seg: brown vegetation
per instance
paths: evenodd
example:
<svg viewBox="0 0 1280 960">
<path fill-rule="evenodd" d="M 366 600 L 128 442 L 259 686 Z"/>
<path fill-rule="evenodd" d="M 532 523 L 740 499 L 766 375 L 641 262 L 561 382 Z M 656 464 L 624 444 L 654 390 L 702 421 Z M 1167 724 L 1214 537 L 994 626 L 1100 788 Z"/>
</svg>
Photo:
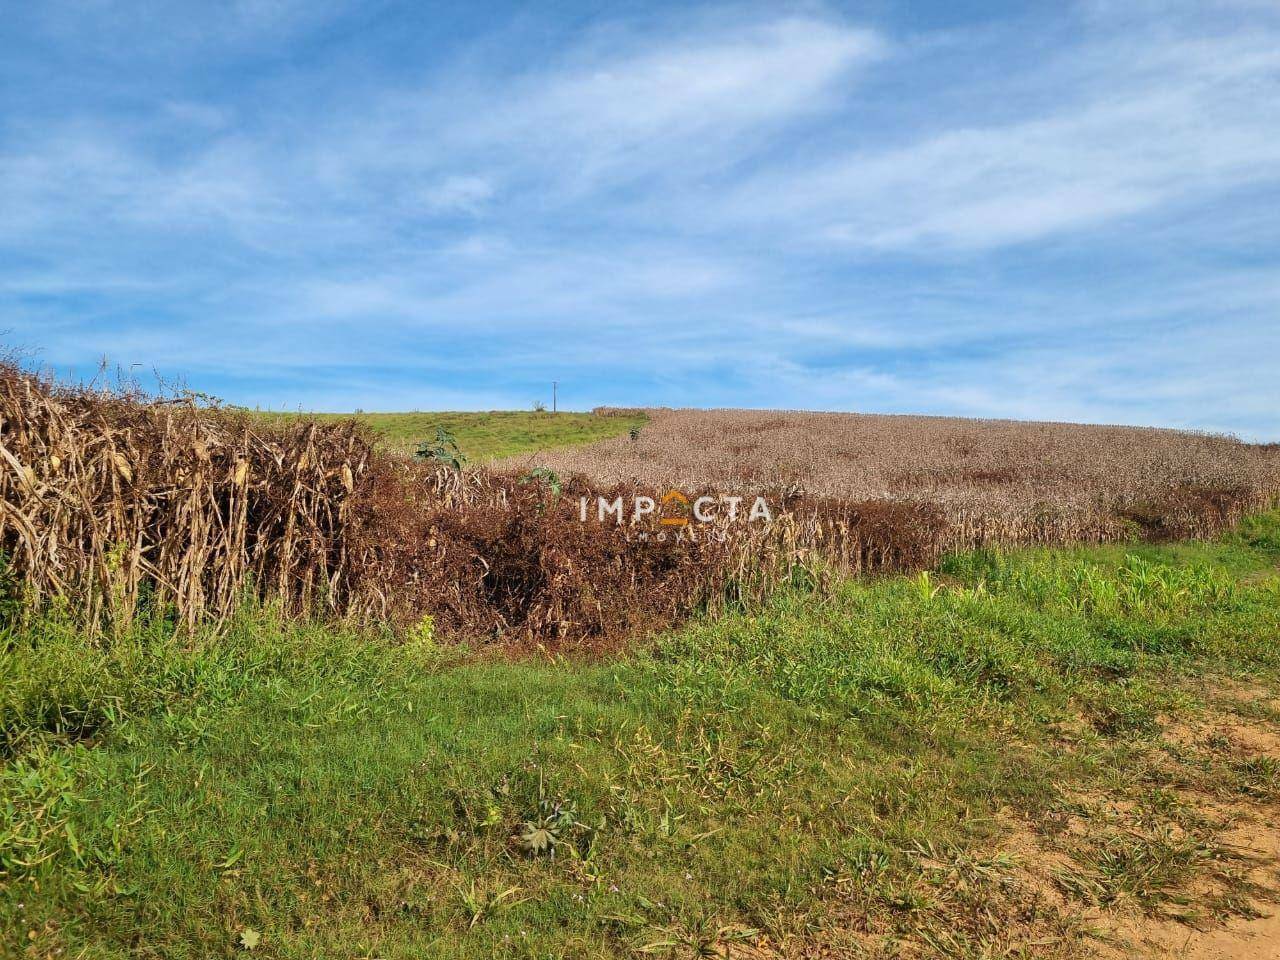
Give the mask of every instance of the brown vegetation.
<svg viewBox="0 0 1280 960">
<path fill-rule="evenodd" d="M 773 524 L 732 522 L 722 514 L 715 523 L 666 532 L 655 518 L 620 526 L 595 514 L 596 496 L 627 502 L 652 490 L 631 484 L 596 487 L 579 477 L 569 478 L 558 491 L 547 481 L 513 473 L 425 471 L 415 464 L 383 464 L 373 493 L 364 501 L 361 531 L 368 568 L 375 571 L 363 601 L 376 600 L 378 614 L 396 619 L 429 613 L 449 631 L 522 643 L 557 644 L 576 640 L 617 641 L 640 631 L 669 625 L 695 607 L 758 599 L 780 579 L 801 573 L 820 578 L 827 564 L 853 572 L 917 567 L 935 561 L 942 527 L 941 515 L 926 504 L 808 502 L 779 491 L 767 492 L 779 511 Z M 578 505 L 584 496 L 592 506 L 585 524 Z"/>
<path fill-rule="evenodd" d="M 377 452 L 367 431 L 352 420 L 268 425 L 240 414 L 201 406 L 191 397 L 165 401 L 115 392 L 62 388 L 7 366 L 0 369 L 0 543 L 12 587 L 28 612 L 62 601 L 93 626 L 124 625 L 142 608 L 173 610 L 187 623 L 228 616 L 247 594 L 276 603 L 283 612 L 411 622 L 428 615 L 454 634 L 538 643 L 611 639 L 669 623 L 695 606 L 760 595 L 776 579 L 812 565 L 816 552 L 854 571 L 923 564 L 935 558 L 941 519 L 922 505 L 805 502 L 776 491 L 772 501 L 783 511 L 774 524 L 720 523 L 662 540 L 657 522 L 623 526 L 579 519 L 578 497 L 631 498 L 641 491 L 629 483 L 598 489 L 579 479 L 560 482 L 478 470 L 459 474 Z"/>
<path fill-rule="evenodd" d="M 781 578 L 921 567 L 953 546 L 992 542 L 1200 535 L 1216 532 L 1277 494 L 1277 454 L 1219 438 L 1160 431 L 839 415 L 660 412 L 639 436 L 539 457 L 562 474 L 528 473 L 526 464 L 457 473 L 377 452 L 366 429 L 351 420 L 273 425 L 183 399 L 162 401 L 135 395 L 58 387 L 11 367 L 0 367 L 0 548 L 25 611 L 61 601 L 98 627 L 125 623 L 143 607 L 173 611 L 186 623 L 227 616 L 247 594 L 276 603 L 287 616 L 315 614 L 408 623 L 429 615 L 448 633 L 520 643 L 608 642 L 672 622 L 694 608 L 759 597 Z M 660 496 L 670 483 L 698 493 L 764 494 L 773 509 L 773 523 L 717 521 L 670 531 L 651 517 L 622 525 L 579 516 L 579 498 Z"/>
<path fill-rule="evenodd" d="M 1280 492 L 1280 454 L 1274 446 L 1249 445 L 1227 437 L 1147 428 L 830 413 L 677 410 L 650 412 L 652 419 L 635 439 L 619 438 L 571 450 L 550 451 L 507 462 L 515 470 L 535 463 L 566 474 L 579 472 L 601 483 L 632 482 L 750 492 L 763 488 L 789 489 L 813 498 L 934 504 L 946 519 L 946 548 L 962 548 L 987 544 L 1114 540 L 1139 534 L 1154 537 L 1207 537 L 1235 522 L 1245 512 L 1269 505 Z"/>
<path fill-rule="evenodd" d="M 188 621 L 229 612 L 250 584 L 296 612 L 321 602 L 340 608 L 353 594 L 355 585 L 346 543 L 353 526 L 352 498 L 368 473 L 371 446 L 366 433 L 353 422 L 326 426 L 301 422 L 276 431 L 261 431 L 244 416 L 199 407 L 191 397 L 162 402 L 120 392 L 60 389 L 9 366 L 0 368 L 0 546 L 29 608 L 57 599 L 71 601 L 90 623 L 126 623 L 144 600 L 175 608 Z"/>
</svg>

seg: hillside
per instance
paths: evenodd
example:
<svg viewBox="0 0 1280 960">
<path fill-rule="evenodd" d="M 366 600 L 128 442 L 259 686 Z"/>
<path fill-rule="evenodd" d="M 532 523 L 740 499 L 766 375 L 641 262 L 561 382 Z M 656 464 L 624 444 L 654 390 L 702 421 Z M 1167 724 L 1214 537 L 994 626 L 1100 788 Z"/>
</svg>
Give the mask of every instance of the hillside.
<svg viewBox="0 0 1280 960">
<path fill-rule="evenodd" d="M 330 422 L 351 417 L 370 426 L 384 441 L 388 449 L 411 456 L 422 441 L 434 439 L 437 428 L 443 428 L 455 437 L 462 452 L 472 461 L 481 462 L 548 449 L 588 444 L 615 436 L 624 436 L 634 427 L 643 425 L 648 418 L 641 416 L 599 416 L 589 413 L 563 412 L 556 413 L 511 411 L 469 412 L 415 412 L 398 413 L 301 413 L 259 412 L 254 415 L 269 423 L 288 423 L 302 418 Z"/>
</svg>

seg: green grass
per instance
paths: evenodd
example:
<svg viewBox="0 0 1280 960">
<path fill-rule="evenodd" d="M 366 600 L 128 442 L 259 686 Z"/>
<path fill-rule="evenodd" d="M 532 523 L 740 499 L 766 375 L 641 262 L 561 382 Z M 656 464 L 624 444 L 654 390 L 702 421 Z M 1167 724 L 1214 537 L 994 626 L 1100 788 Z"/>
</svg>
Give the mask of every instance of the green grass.
<svg viewBox="0 0 1280 960">
<path fill-rule="evenodd" d="M 435 645 L 426 629 L 410 640 L 312 625 L 279 625 L 267 611 L 246 610 L 223 637 L 179 638 L 160 619 L 93 649 L 56 618 L 0 639 L 0 956 L 231 957 L 247 943 L 268 957 L 486 957 L 695 956 L 740 940 L 796 949 L 815 942 L 891 952 L 895 943 L 950 956 L 1089 954 L 1082 917 L 1092 907 L 1184 912 L 1187 884 L 1198 883 L 1197 918 L 1247 912 L 1249 892 L 1206 802 L 1274 811 L 1280 796 L 1278 765 L 1225 744 L 1183 745 L 1164 737 L 1164 724 L 1238 708 L 1238 719 L 1277 719 L 1263 700 L 1238 703 L 1237 688 L 1280 690 L 1280 513 L 1220 543 L 957 556 L 932 575 L 843 583 L 820 595 L 798 584 L 760 608 L 693 623 L 614 663 L 517 662 Z M 1018 881 L 1027 865 L 1004 847 L 1019 823 L 1060 860 L 1047 875 L 1067 906 L 1034 896 Z"/>
<path fill-rule="evenodd" d="M 648 421 L 643 417 L 608 417 L 585 413 L 562 412 L 553 414 L 545 412 L 494 411 L 490 412 L 429 412 L 329 414 L 256 413 L 267 421 L 303 416 L 324 420 L 339 419 L 353 416 L 369 425 L 383 438 L 388 448 L 411 455 L 423 440 L 433 440 L 440 426 L 454 435 L 463 453 L 472 461 L 484 461 L 557 447 L 585 444 L 625 434 Z"/>
</svg>

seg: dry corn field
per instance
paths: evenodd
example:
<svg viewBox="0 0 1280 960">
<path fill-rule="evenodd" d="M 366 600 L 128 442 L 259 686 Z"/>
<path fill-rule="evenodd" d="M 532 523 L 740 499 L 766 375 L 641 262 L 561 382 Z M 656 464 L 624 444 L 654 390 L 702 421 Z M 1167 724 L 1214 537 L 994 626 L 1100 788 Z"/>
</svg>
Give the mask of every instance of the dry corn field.
<svg viewBox="0 0 1280 960">
<path fill-rule="evenodd" d="M 173 606 L 190 626 L 203 617 L 228 615 L 250 585 L 281 600 L 289 612 L 301 612 L 321 603 L 344 605 L 352 601 L 358 577 L 353 493 L 366 484 L 371 452 L 365 432 L 351 421 L 327 427 L 301 422 L 271 433 L 257 430 L 246 417 L 208 411 L 188 400 L 160 401 L 127 392 L 63 389 L 8 366 L 0 366 L 0 545 L 7 575 L 16 575 L 24 604 L 33 610 L 48 602 L 67 601 L 91 623 L 124 626 L 144 604 Z"/>
<path fill-rule="evenodd" d="M 246 415 L 203 406 L 192 397 L 157 399 L 133 393 L 64 387 L 0 363 L 0 599 L 32 617 L 54 605 L 73 613 L 92 631 L 122 629 L 141 613 L 171 614 L 187 626 L 226 619 L 247 599 L 271 602 L 283 615 L 337 617 L 377 623 L 414 624 L 427 615 L 448 635 L 507 643 L 613 642 L 676 621 L 691 608 L 762 594 L 779 579 L 820 555 L 851 571 L 926 564 L 937 554 L 937 512 L 908 505 L 869 504 L 850 509 L 777 497 L 786 509 L 773 525 L 722 529 L 723 537 L 669 544 L 636 540 L 615 526 L 579 520 L 575 504 L 583 496 L 632 497 L 633 485 L 594 486 L 577 477 L 553 484 L 479 468 L 458 472 L 380 451 L 370 430 L 351 419 L 269 425 Z"/>
<path fill-rule="evenodd" d="M 776 488 L 839 501 L 885 501 L 926 503 L 940 507 L 948 524 L 948 545 L 960 547 L 988 544 L 1118 539 L 1139 533 L 1155 536 L 1208 536 L 1246 512 L 1268 506 L 1280 493 L 1280 449 L 1219 436 L 1146 428 L 908 416 L 733 410 L 651 410 L 652 421 L 633 439 L 627 437 L 509 460 L 502 465 L 519 471 L 537 464 L 566 475 L 580 473 L 599 483 L 637 482 L 655 487 L 712 488 L 741 492 Z"/>
<path fill-rule="evenodd" d="M 76 612 L 91 628 L 119 629 L 142 611 L 169 611 L 186 625 L 227 618 L 248 597 L 272 603 L 283 614 L 411 624 L 428 615 L 448 635 L 510 644 L 613 643 L 678 621 L 692 609 L 757 598 L 802 567 L 812 576 L 928 567 L 947 549 L 975 544 L 1212 535 L 1274 500 L 1280 488 L 1280 452 L 1227 439 L 1155 430 L 832 414 L 654 411 L 638 435 L 462 471 L 381 452 L 368 428 L 350 419 L 272 425 L 195 401 L 63 387 L 0 364 L 0 589 L 30 614 L 56 604 Z M 722 515 L 699 536 L 674 539 L 635 536 L 644 526 L 661 533 L 653 516 L 636 525 L 579 516 L 579 499 L 657 496 L 671 486 L 691 494 L 763 494 L 774 508 L 773 523 L 734 523 Z"/>
</svg>

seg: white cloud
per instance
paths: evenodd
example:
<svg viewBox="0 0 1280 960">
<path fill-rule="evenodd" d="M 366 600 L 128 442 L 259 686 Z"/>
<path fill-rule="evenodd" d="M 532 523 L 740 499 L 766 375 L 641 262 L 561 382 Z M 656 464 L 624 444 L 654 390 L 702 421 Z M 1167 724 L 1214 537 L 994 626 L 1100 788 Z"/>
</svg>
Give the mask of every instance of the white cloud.
<svg viewBox="0 0 1280 960">
<path fill-rule="evenodd" d="M 699 23 L 653 35 L 614 31 L 582 37 L 535 70 L 495 72 L 468 63 L 422 88 L 390 96 L 330 127 L 324 134 L 329 144 L 343 143 L 329 158 L 346 177 L 366 176 L 372 171 L 436 170 L 463 157 L 484 171 L 503 170 L 504 189 L 513 183 L 542 202 L 584 197 L 635 179 L 685 180 L 732 165 L 787 126 L 822 114 L 849 93 L 855 74 L 885 56 L 889 44 L 876 32 L 827 19 L 742 15 L 729 27 Z"/>
<path fill-rule="evenodd" d="M 772 171 L 735 192 L 726 206 L 725 219 L 749 217 L 783 222 L 798 232 L 852 246 L 924 250 L 932 246 L 981 249 L 1054 235 L 1251 183 L 1280 181 L 1280 35 L 1169 44 L 1152 53 L 1112 50 L 1107 54 L 1127 60 L 1108 64 L 1093 102 L 1040 117 L 989 127 L 949 126 L 908 146 L 878 151 L 863 151 L 823 162 L 806 171 Z"/>
<path fill-rule="evenodd" d="M 747 25 L 739 30 L 689 38 L 669 37 L 636 50 L 596 52 L 585 58 L 588 62 L 530 78 L 510 109 L 497 112 L 496 125 L 583 150 L 589 168 L 623 161 L 627 151 L 660 151 L 663 144 L 705 137 L 717 138 L 712 148 L 724 148 L 723 139 L 811 114 L 826 106 L 837 85 L 854 67 L 866 65 L 885 54 L 886 42 L 874 32 L 816 19 L 785 18 Z"/>
</svg>

